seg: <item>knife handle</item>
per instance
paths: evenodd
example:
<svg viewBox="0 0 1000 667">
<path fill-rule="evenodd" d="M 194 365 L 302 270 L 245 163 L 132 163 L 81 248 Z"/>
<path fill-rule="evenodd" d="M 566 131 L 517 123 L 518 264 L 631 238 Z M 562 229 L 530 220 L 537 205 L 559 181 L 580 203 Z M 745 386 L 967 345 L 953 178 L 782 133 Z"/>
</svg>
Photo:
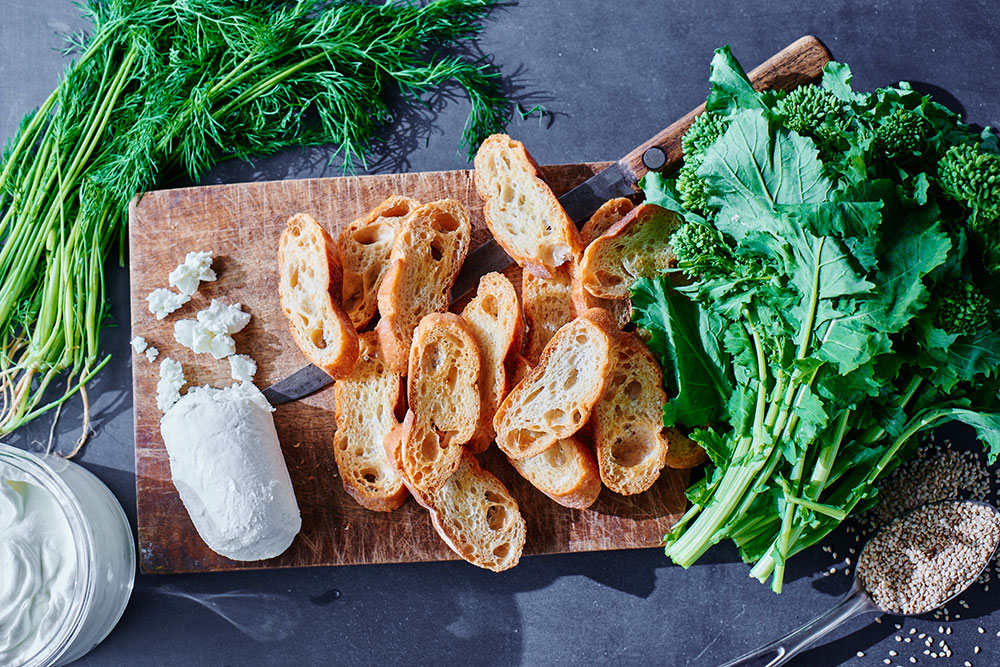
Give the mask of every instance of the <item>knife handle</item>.
<svg viewBox="0 0 1000 667">
<path fill-rule="evenodd" d="M 791 89 L 797 86 L 818 81 L 822 75 L 822 69 L 832 57 L 828 49 L 815 36 L 807 35 L 797 40 L 751 71 L 748 76 L 756 90 L 771 89 Z M 652 170 L 669 172 L 679 167 L 682 161 L 681 139 L 697 115 L 704 111 L 705 105 L 703 104 L 630 152 L 616 163 L 628 183 L 635 185 L 643 175 Z"/>
</svg>

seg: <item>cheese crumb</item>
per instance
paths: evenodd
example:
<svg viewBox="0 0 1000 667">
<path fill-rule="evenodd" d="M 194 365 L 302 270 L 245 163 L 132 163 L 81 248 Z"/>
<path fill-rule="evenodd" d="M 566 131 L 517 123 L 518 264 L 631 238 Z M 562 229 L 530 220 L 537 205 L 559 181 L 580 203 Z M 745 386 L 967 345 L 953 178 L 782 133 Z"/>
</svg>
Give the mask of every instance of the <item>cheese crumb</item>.
<svg viewBox="0 0 1000 667">
<path fill-rule="evenodd" d="M 251 319 L 251 314 L 243 311 L 240 303 L 227 305 L 220 301 L 213 299 L 209 308 L 197 312 L 197 320 L 204 325 L 206 329 L 217 334 L 235 334 L 244 329 Z"/>
<path fill-rule="evenodd" d="M 228 357 L 230 365 L 232 379 L 242 382 L 252 382 L 257 369 L 256 363 L 250 356 L 243 354 L 235 354 Z"/>
<path fill-rule="evenodd" d="M 161 411 L 166 412 L 180 399 L 180 390 L 186 383 L 182 367 L 180 363 L 168 357 L 163 360 L 159 368 L 160 379 L 157 385 L 157 405 Z"/>
<path fill-rule="evenodd" d="M 166 288 L 159 288 L 151 292 L 147 297 L 147 301 L 149 305 L 149 311 L 155 315 L 158 320 L 161 320 L 178 309 L 190 300 L 190 296 L 174 292 Z"/>
<path fill-rule="evenodd" d="M 140 336 L 136 336 L 131 340 L 130 344 L 136 354 L 141 354 L 148 348 L 148 344 L 144 337 Z"/>
<path fill-rule="evenodd" d="M 188 252 L 184 262 L 176 267 L 169 275 L 169 285 L 176 288 L 183 294 L 189 296 L 195 293 L 202 281 L 215 281 L 218 277 L 211 267 L 213 256 L 212 250 L 205 252 Z"/>
<path fill-rule="evenodd" d="M 157 357 L 159 353 L 158 349 L 150 345 L 145 351 L 145 355 L 147 359 L 150 363 L 154 362 Z"/>
</svg>

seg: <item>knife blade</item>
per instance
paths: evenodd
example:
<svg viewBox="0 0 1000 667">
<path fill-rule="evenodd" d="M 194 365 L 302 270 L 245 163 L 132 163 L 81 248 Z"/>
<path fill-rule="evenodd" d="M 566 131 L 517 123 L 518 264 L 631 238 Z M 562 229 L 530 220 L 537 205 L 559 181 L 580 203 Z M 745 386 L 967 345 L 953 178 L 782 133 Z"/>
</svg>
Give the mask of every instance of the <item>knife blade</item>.
<svg viewBox="0 0 1000 667">
<path fill-rule="evenodd" d="M 264 389 L 262 393 L 272 406 L 282 404 L 303 398 L 331 384 L 334 380 L 324 371 L 313 364 L 309 364 L 290 375 Z"/>
<path fill-rule="evenodd" d="M 604 202 L 617 197 L 632 197 L 639 194 L 638 181 L 649 171 L 673 171 L 682 161 L 681 139 L 696 116 L 705 110 L 701 105 L 642 144 L 625 156 L 559 197 L 560 203 L 577 225 L 582 225 Z M 747 76 L 756 89 L 772 88 L 789 89 L 819 80 L 824 66 L 832 57 L 828 49 L 814 36 L 805 36 L 786 47 L 750 72 Z M 492 271 L 501 271 L 512 264 L 513 260 L 492 239 L 469 253 L 451 290 L 451 301 L 457 301 L 477 286 L 480 277 Z M 263 390 L 272 406 L 302 398 L 332 383 L 333 379 L 323 371 L 311 364 Z"/>
</svg>

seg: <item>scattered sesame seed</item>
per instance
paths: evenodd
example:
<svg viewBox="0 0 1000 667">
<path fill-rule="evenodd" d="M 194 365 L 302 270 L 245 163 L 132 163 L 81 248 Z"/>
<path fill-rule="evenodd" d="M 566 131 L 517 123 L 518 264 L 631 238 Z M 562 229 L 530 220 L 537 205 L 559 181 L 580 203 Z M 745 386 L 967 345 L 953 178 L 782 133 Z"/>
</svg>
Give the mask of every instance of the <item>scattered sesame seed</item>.
<svg viewBox="0 0 1000 667">
<path fill-rule="evenodd" d="M 888 655 L 892 657 L 896 657 L 898 655 L 896 651 L 892 650 L 891 649 L 888 653 Z"/>
<path fill-rule="evenodd" d="M 981 634 L 985 633 L 985 629 L 981 626 L 978 627 L 978 632 Z"/>
<path fill-rule="evenodd" d="M 917 659 L 916 658 L 911 656 L 909 659 L 910 662 L 912 663 L 916 663 L 917 661 Z"/>
<path fill-rule="evenodd" d="M 895 641 L 900 642 L 902 641 L 902 638 L 898 635 L 895 636 Z"/>
<path fill-rule="evenodd" d="M 864 652 L 860 651 L 858 651 L 856 655 L 857 655 L 858 658 L 862 658 L 866 656 L 865 655 Z"/>
<path fill-rule="evenodd" d="M 975 646 L 974 651 L 974 653 L 978 654 L 981 651 L 980 646 Z"/>
</svg>

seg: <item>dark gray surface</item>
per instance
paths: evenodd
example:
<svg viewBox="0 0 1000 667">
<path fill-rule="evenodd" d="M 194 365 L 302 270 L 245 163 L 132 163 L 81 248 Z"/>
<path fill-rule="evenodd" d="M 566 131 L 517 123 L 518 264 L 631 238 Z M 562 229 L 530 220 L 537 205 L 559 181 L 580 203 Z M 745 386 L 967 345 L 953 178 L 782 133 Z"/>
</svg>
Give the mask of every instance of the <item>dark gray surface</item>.
<svg viewBox="0 0 1000 667">
<path fill-rule="evenodd" d="M 626 664 L 712 665 L 770 640 L 831 605 L 849 583 L 843 573 L 822 577 L 833 558 L 816 547 L 792 562 L 785 591 L 779 598 L 751 579 L 729 546 L 720 546 L 688 572 L 669 564 L 658 549 L 527 558 L 514 570 L 497 576 L 463 563 L 420 564 L 138 578 L 136 592 L 118 628 L 80 664 L 104 665 L 481 664 L 511 665 Z M 711 50 L 727 42 L 748 69 L 802 34 L 814 33 L 854 69 L 856 86 L 867 89 L 904 79 L 920 83 L 978 124 L 1000 124 L 998 79 L 1000 10 L 994 0 L 886 2 L 812 0 L 786 3 L 550 0 L 512 5 L 495 12 L 480 46 L 495 55 L 526 108 L 540 102 L 554 115 L 543 120 L 515 118 L 508 131 L 525 142 L 541 163 L 615 159 L 703 100 Z M 3 0 L 0 21 L 0 138 L 11 135 L 21 114 L 46 98 L 64 65 L 56 32 L 82 26 L 70 0 Z M 134 523 L 135 503 L 126 270 L 112 269 L 109 280 L 115 328 L 104 333 L 104 348 L 116 356 L 91 385 L 96 430 L 80 461 L 110 485 Z M 430 127 L 410 122 L 398 130 L 399 148 L 381 162 L 385 169 L 426 170 L 466 167 L 456 150 L 467 107 L 459 100 L 443 106 Z M 944 664 L 1000 665 L 1000 613 L 989 593 L 969 596 L 970 608 L 947 639 L 956 657 Z M 914 654 L 927 663 L 920 650 L 895 642 L 891 618 L 879 625 L 854 622 L 841 641 L 810 652 L 803 664 L 882 664 L 889 650 L 901 650 L 893 665 Z M 208 183 L 336 175 L 325 165 L 325 151 L 295 151 L 251 165 L 230 163 L 209 174 Z M 47 440 L 49 424 L 44 418 L 6 440 L 24 448 Z M 67 410 L 57 431 L 64 446 L 74 439 L 79 410 Z M 904 626 L 937 634 L 938 621 L 918 619 Z"/>
</svg>

